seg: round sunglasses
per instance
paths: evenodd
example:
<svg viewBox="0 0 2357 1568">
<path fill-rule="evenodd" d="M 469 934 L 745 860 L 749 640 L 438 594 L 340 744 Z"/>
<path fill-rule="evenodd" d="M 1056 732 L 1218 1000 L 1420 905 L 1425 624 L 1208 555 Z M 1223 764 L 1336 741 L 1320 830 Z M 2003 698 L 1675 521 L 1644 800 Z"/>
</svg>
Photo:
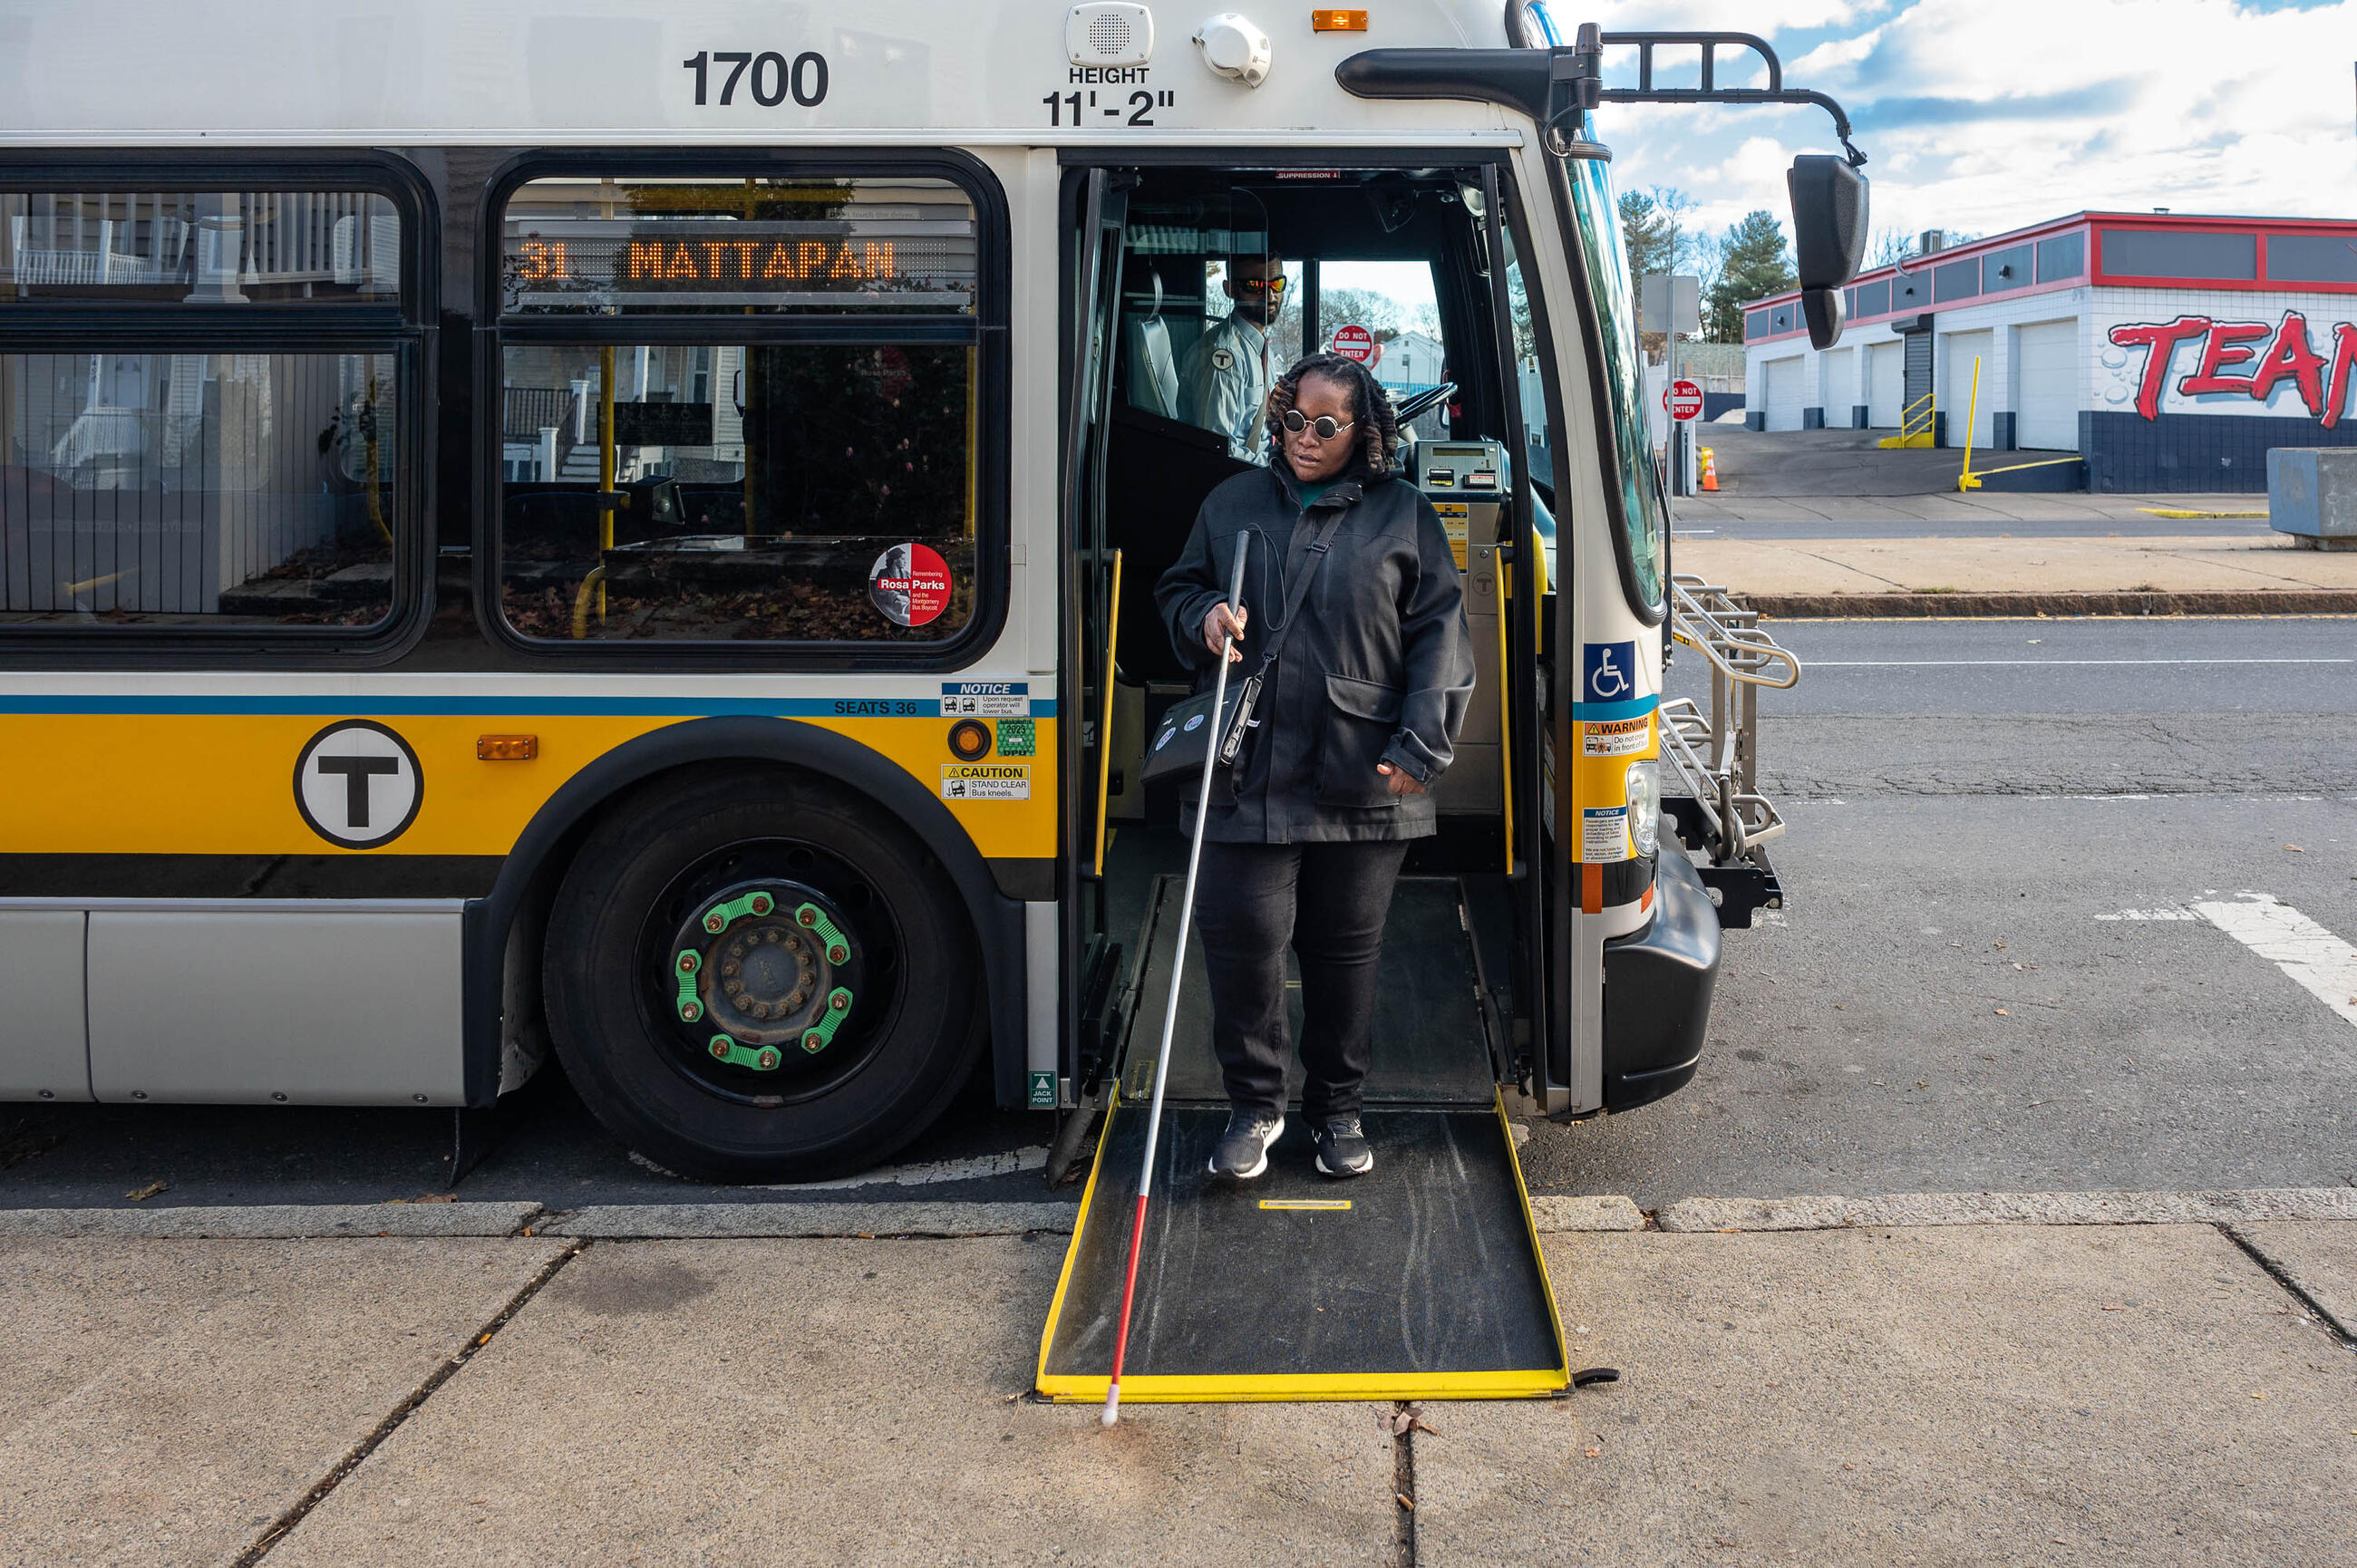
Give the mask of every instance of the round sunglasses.
<svg viewBox="0 0 2357 1568">
<path fill-rule="evenodd" d="M 1308 419 L 1297 409 L 1285 411 L 1280 422 L 1284 429 L 1290 433 L 1298 434 L 1308 430 L 1321 441 L 1333 439 L 1343 431 L 1354 428 L 1356 422 L 1338 422 L 1330 415 L 1321 415 L 1313 420 Z"/>
</svg>

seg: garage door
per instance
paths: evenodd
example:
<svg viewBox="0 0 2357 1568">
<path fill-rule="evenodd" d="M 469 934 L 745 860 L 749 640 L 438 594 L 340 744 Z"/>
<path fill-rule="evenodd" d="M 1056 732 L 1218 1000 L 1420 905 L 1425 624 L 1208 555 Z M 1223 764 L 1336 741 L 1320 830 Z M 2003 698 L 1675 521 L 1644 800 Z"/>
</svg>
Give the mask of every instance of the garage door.
<svg viewBox="0 0 2357 1568">
<path fill-rule="evenodd" d="M 1764 362 L 1763 366 L 1765 428 L 1770 431 L 1800 430 L 1802 424 L 1803 390 L 1803 358 L 1795 356 Z"/>
<path fill-rule="evenodd" d="M 1869 423 L 1876 428 L 1897 428 L 1901 423 L 1904 381 L 1904 345 L 1896 340 L 1867 345 Z"/>
<path fill-rule="evenodd" d="M 2077 375 L 2078 322 L 2072 319 L 2020 327 L 2017 339 L 2018 399 L 2017 442 L 2021 447 L 2070 451 L 2078 449 L 2079 379 Z"/>
<path fill-rule="evenodd" d="M 1943 335 L 1939 345 L 1942 388 L 1938 403 L 1945 417 L 1949 446 L 1963 446 L 1965 443 L 1965 423 L 1973 394 L 1975 359 L 1981 366 L 1977 419 L 1972 435 L 1972 446 L 1985 449 L 1990 442 L 1997 390 L 1995 382 L 1994 332 L 1987 330 Z"/>
</svg>

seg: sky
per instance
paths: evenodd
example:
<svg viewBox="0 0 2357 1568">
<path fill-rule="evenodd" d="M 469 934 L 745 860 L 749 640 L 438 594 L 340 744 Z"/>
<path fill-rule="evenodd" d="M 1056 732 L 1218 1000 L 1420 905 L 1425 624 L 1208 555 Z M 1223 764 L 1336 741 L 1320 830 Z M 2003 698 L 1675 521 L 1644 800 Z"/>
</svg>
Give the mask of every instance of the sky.
<svg viewBox="0 0 2357 1568">
<path fill-rule="evenodd" d="M 1996 233 L 2084 209 L 2357 218 L 2357 0 L 1556 0 L 1555 14 L 1615 30 L 1725 28 L 1763 35 L 1784 61 L 1785 85 L 1824 91 L 1846 107 L 1868 161 L 1873 231 Z M 1674 186 L 1696 202 L 1689 224 L 1716 233 L 1754 207 L 1788 218 L 1783 173 L 1796 152 L 1838 152 L 1829 118 L 1818 108 L 1606 105 L 1598 116 L 1619 189 Z M 1697 51 L 1659 51 L 1655 85 L 1693 85 Z M 1606 55 L 1607 85 L 1634 85 L 1635 52 L 1625 48 Z M 1737 84 L 1764 84 L 1755 65 Z"/>
</svg>

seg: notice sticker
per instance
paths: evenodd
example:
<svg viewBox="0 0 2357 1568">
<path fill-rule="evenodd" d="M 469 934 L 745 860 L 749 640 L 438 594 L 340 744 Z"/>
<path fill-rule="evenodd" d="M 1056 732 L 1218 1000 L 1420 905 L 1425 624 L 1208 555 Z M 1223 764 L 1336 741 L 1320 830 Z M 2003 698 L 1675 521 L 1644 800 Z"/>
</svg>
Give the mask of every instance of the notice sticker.
<svg viewBox="0 0 2357 1568">
<path fill-rule="evenodd" d="M 1580 725 L 1582 755 L 1588 757 L 1613 757 L 1636 755 L 1645 750 L 1650 741 L 1652 716 L 1648 714 L 1638 718 L 1606 722 L 1584 722 Z"/>
<path fill-rule="evenodd" d="M 1465 570 L 1468 563 L 1469 504 L 1462 502 L 1439 501 L 1433 504 L 1442 522 L 1455 563 L 1460 572 Z"/>
<path fill-rule="evenodd" d="M 1627 831 L 1627 807 L 1623 806 L 1582 809 L 1580 857 L 1583 863 L 1617 863 L 1630 858 Z"/>
<path fill-rule="evenodd" d="M 871 600 L 877 609 L 894 624 L 905 627 L 922 627 L 938 618 L 948 608 L 952 589 L 952 576 L 944 558 L 929 545 L 912 542 L 892 546 L 878 556 L 871 569 L 869 586 Z"/>
<path fill-rule="evenodd" d="M 942 684 L 942 717 L 1028 717 L 1029 714 L 1028 682 L 946 682 Z"/>
<path fill-rule="evenodd" d="M 941 793 L 943 800 L 1022 800 L 1030 799 L 1030 766 L 1027 764 L 962 762 L 941 765 Z"/>
</svg>

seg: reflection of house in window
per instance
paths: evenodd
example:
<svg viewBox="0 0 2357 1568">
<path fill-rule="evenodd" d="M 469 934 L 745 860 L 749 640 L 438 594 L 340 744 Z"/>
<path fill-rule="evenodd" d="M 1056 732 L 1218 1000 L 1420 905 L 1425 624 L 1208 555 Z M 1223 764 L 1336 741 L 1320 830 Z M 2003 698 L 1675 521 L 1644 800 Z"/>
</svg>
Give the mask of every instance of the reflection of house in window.
<svg viewBox="0 0 2357 1568">
<path fill-rule="evenodd" d="M 1438 385 L 1443 378 L 1444 354 L 1443 345 L 1435 338 L 1417 329 L 1401 333 L 1383 343 L 1381 359 L 1373 369 L 1377 379 L 1395 399 Z"/>
</svg>

